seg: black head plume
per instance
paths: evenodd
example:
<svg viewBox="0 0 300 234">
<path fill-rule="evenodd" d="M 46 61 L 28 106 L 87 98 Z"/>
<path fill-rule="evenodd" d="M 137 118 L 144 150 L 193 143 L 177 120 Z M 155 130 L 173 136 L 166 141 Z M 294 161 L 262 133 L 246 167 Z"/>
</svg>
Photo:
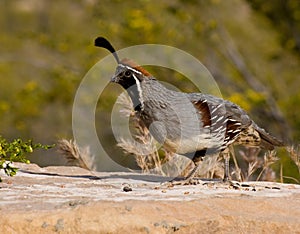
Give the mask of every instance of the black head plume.
<svg viewBox="0 0 300 234">
<path fill-rule="evenodd" d="M 108 50 L 112 53 L 118 64 L 120 63 L 119 57 L 118 56 L 115 50 L 108 40 L 102 37 L 97 37 L 95 40 L 94 44 L 95 46 L 104 48 Z"/>
</svg>

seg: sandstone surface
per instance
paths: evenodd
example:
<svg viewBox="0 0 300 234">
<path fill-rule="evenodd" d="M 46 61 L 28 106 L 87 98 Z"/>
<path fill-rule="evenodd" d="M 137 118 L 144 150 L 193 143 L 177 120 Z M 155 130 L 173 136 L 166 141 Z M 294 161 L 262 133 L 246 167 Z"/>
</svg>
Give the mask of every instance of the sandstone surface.
<svg viewBox="0 0 300 234">
<path fill-rule="evenodd" d="M 51 167 L 41 168 L 36 165 L 16 164 L 21 169 L 15 177 L 6 177 L 3 173 L 1 176 L 3 181 L 0 185 L 0 221 L 1 233 L 143 233 L 283 233 L 300 233 L 300 185 L 274 183 L 268 182 L 248 182 L 239 187 L 234 187 L 216 182 L 207 181 L 197 185 L 187 185 L 170 187 L 161 183 L 165 178 L 153 175 L 123 172 L 91 172 L 75 167 Z"/>
</svg>

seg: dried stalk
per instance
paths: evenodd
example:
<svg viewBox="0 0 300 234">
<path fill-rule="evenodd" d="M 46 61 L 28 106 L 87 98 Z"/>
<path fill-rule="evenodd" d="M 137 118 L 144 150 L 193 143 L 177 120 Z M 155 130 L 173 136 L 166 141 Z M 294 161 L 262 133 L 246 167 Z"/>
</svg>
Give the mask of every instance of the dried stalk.
<svg viewBox="0 0 300 234">
<path fill-rule="evenodd" d="M 259 180 L 263 174 L 265 170 L 271 166 L 273 164 L 279 160 L 277 156 L 276 158 L 276 152 L 274 151 L 267 151 L 269 152 L 265 153 L 264 158 L 264 163 L 263 167 L 256 180 L 259 181 Z"/>
<path fill-rule="evenodd" d="M 299 174 L 300 172 L 300 149 L 299 144 L 297 147 L 291 146 L 286 148 L 289 153 L 289 154 L 291 158 L 294 162 L 296 165 L 298 169 Z"/>
<path fill-rule="evenodd" d="M 69 165 L 76 166 L 92 171 L 96 169 L 95 168 L 94 157 L 91 155 L 88 147 L 82 149 L 77 145 L 75 141 L 71 140 L 62 139 L 60 140 L 59 140 L 57 145 L 58 147 L 58 151 L 64 156 L 67 161 L 68 166 Z"/>
<path fill-rule="evenodd" d="M 236 177 L 238 181 L 243 181 L 243 175 L 241 169 L 238 164 L 237 159 L 233 148 L 231 145 L 230 149 L 230 153 L 232 156 L 234 163 L 235 167 L 235 171 Z"/>
</svg>

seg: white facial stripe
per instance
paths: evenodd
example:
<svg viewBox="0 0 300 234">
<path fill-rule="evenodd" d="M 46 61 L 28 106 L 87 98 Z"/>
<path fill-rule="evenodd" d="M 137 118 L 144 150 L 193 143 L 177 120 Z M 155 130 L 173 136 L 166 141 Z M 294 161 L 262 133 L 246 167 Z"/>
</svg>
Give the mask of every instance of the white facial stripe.
<svg viewBox="0 0 300 234">
<path fill-rule="evenodd" d="M 121 64 L 119 64 L 119 66 L 127 68 L 127 69 L 137 73 L 139 74 L 143 74 L 141 72 L 135 69 L 125 65 Z"/>
<path fill-rule="evenodd" d="M 139 97 L 139 100 L 141 104 L 141 108 L 143 111 L 144 107 L 144 104 L 142 91 L 140 82 L 137 77 L 133 74 L 132 75 L 136 82 L 137 88 L 139 95 L 138 93 Z"/>
</svg>

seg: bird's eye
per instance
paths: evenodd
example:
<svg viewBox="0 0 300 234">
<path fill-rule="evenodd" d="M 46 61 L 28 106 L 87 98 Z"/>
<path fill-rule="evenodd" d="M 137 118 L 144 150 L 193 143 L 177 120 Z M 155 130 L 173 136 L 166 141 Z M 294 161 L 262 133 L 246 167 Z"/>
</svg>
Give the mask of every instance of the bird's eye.
<svg viewBox="0 0 300 234">
<path fill-rule="evenodd" d="M 131 73 L 128 69 L 127 72 L 126 70 L 124 74 L 125 76 L 126 77 L 130 77 L 131 75 Z"/>
</svg>

